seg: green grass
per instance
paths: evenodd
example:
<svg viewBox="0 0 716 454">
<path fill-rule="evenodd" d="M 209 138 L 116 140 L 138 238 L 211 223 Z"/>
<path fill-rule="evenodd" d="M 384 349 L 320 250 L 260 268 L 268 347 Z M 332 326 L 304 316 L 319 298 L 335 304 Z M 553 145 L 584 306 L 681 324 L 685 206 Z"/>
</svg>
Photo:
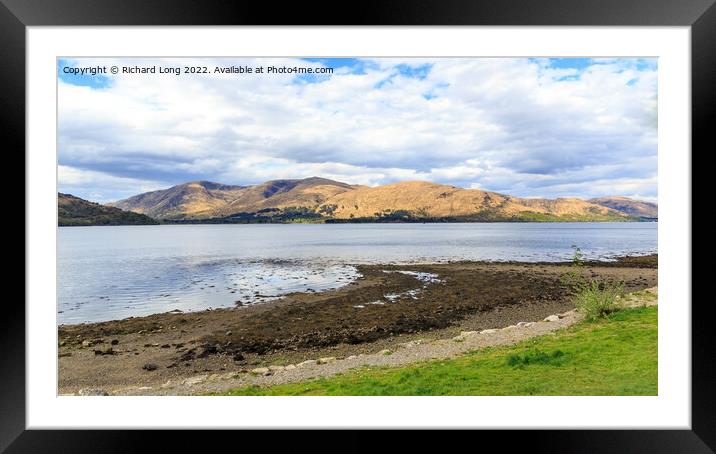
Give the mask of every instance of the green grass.
<svg viewBox="0 0 716 454">
<path fill-rule="evenodd" d="M 605 319 L 580 323 L 557 333 L 527 340 L 514 346 L 489 348 L 468 353 L 452 360 L 431 361 L 400 368 L 375 367 L 358 369 L 329 378 L 269 387 L 254 386 L 234 389 L 222 394 L 227 395 L 521 395 L 657 395 L 657 308 L 653 306 L 616 312 Z"/>
</svg>

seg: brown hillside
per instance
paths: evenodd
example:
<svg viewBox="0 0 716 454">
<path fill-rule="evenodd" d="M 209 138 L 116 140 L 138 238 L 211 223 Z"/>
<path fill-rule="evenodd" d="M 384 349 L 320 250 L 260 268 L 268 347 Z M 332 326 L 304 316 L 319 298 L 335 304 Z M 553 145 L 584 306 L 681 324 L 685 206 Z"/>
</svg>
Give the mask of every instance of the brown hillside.
<svg viewBox="0 0 716 454">
<path fill-rule="evenodd" d="M 152 216 L 159 219 L 195 219 L 223 217 L 238 213 L 251 213 L 270 208 L 304 207 L 313 209 L 330 197 L 353 188 L 351 185 L 322 178 L 314 177 L 300 180 L 275 180 L 252 186 L 233 186 L 203 181 L 186 183 L 162 190 L 142 194 L 116 202 L 110 205 L 123 209 Z"/>
<path fill-rule="evenodd" d="M 495 211 L 507 217 L 527 212 L 548 214 L 557 216 L 570 215 L 600 214 L 604 215 L 617 214 L 608 208 L 592 204 L 579 199 L 522 199 L 496 193 L 473 189 L 464 189 L 446 185 L 442 185 L 425 182 L 402 182 L 394 184 L 369 188 L 363 188 L 340 194 L 326 201 L 324 205 L 335 205 L 333 216 L 340 219 L 356 218 L 377 216 L 387 210 L 394 211 L 403 210 L 420 217 L 459 217 L 470 216 L 486 210 Z"/>
<path fill-rule="evenodd" d="M 605 197 L 590 199 L 589 202 L 608 207 L 633 216 L 649 218 L 658 218 L 658 206 L 654 203 L 631 199 L 626 197 L 613 196 L 611 197 Z"/>
<path fill-rule="evenodd" d="M 285 221 L 293 216 L 306 217 L 316 220 L 331 218 L 339 220 L 380 218 L 384 220 L 395 220 L 437 218 L 477 220 L 599 220 L 626 220 L 644 215 L 634 209 L 647 203 L 623 198 L 608 198 L 620 200 L 618 204 L 599 199 L 600 203 L 573 198 L 544 199 L 520 198 L 498 193 L 419 181 L 403 182 L 375 187 L 357 186 L 317 177 L 312 178 L 275 180 L 252 186 L 233 186 L 203 181 L 183 184 L 164 190 L 142 194 L 114 203 L 116 207 L 168 220 L 195 220 L 232 217 L 246 219 L 255 215 L 270 223 L 272 217 L 279 216 L 278 221 Z"/>
<path fill-rule="evenodd" d="M 227 216 L 238 213 L 249 213 L 271 208 L 279 208 L 298 207 L 315 208 L 328 199 L 336 195 L 354 189 L 351 185 L 321 178 L 313 177 L 301 180 L 275 180 L 247 188 L 243 191 L 232 201 L 214 212 L 218 216 Z"/>
<path fill-rule="evenodd" d="M 126 210 L 144 214 L 160 219 L 176 219 L 196 217 L 201 217 L 202 213 L 210 216 L 215 211 L 223 207 L 238 196 L 245 187 L 226 185 L 204 181 L 197 181 L 175 186 L 168 189 L 150 192 L 131 197 L 109 205 Z"/>
</svg>

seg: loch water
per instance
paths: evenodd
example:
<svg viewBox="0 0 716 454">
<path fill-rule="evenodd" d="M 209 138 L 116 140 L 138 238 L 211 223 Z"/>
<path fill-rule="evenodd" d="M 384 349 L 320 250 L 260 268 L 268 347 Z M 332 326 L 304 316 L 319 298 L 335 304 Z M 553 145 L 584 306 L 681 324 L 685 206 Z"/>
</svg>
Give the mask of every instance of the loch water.
<svg viewBox="0 0 716 454">
<path fill-rule="evenodd" d="M 318 291 L 341 287 L 360 276 L 353 265 L 365 263 L 430 263 L 460 260 L 523 261 L 568 261 L 573 255 L 572 245 L 579 246 L 586 258 L 608 260 L 621 255 L 643 255 L 657 252 L 657 222 L 638 223 L 496 223 L 310 224 L 186 225 L 65 227 L 58 228 L 57 296 L 58 325 L 110 320 L 180 310 L 185 312 L 244 304 L 259 304 L 292 292 Z"/>
</svg>

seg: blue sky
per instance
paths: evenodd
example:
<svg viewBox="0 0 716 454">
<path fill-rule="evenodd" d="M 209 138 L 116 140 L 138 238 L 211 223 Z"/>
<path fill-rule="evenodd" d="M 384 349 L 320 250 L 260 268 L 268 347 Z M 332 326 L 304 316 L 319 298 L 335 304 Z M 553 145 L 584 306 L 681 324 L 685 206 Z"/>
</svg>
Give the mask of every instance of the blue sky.
<svg viewBox="0 0 716 454">
<path fill-rule="evenodd" d="M 64 83 L 65 83 L 77 86 L 86 86 L 95 89 L 102 89 L 110 87 L 110 78 L 100 74 L 90 75 L 92 74 L 73 73 L 64 71 L 64 68 L 74 68 L 74 65 L 69 61 L 65 59 L 57 59 L 58 71 L 58 79 Z"/>
<path fill-rule="evenodd" d="M 234 184 L 253 184 L 272 179 L 322 176 L 350 183 L 372 185 L 408 180 L 425 180 L 528 197 L 593 197 L 607 195 L 623 195 L 655 201 L 657 197 L 657 59 L 505 58 L 275 59 L 58 59 L 59 115 L 59 190 L 102 203 L 198 179 Z M 101 65 L 182 67 L 188 65 L 215 67 L 228 65 L 308 67 L 325 66 L 335 68 L 332 75 L 158 75 L 73 75 L 63 69 Z"/>
</svg>

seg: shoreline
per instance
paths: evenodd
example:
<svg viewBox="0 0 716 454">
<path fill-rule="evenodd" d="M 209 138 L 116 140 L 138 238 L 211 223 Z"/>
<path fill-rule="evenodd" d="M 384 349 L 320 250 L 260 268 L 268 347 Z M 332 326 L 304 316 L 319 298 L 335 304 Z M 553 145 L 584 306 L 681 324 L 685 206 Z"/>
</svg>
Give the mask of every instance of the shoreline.
<svg viewBox="0 0 716 454">
<path fill-rule="evenodd" d="M 410 261 L 376 262 L 370 261 L 346 263 L 338 262 L 334 264 L 350 267 L 355 270 L 362 266 L 387 268 L 391 267 L 402 268 L 467 264 L 484 265 L 514 265 L 555 266 L 568 267 L 572 265 L 572 261 L 531 261 L 491 259 L 484 260 L 456 259 L 433 259 L 422 261 Z M 329 292 L 338 291 L 360 279 L 360 275 L 356 279 L 340 286 L 323 290 L 311 290 L 300 292 L 289 292 L 277 295 L 271 299 L 255 302 L 241 303 L 239 299 L 234 302 L 235 306 L 222 306 L 194 309 L 183 311 L 176 309 L 167 311 L 102 320 L 62 323 L 57 324 L 58 329 L 95 325 L 106 323 L 121 322 L 175 313 L 196 314 L 213 310 L 231 310 L 239 306 L 251 307 L 257 305 L 269 305 L 289 296 L 302 293 L 325 294 Z M 631 253 L 627 255 L 607 255 L 583 261 L 585 266 L 609 267 L 614 266 L 647 267 L 656 267 L 655 263 L 650 263 L 651 257 L 658 257 L 657 252 L 645 252 L 643 253 Z M 267 259 L 256 261 L 262 263 L 287 262 L 283 259 Z"/>
<path fill-rule="evenodd" d="M 498 329 L 491 329 L 480 331 L 462 331 L 458 336 L 428 340 L 420 339 L 395 345 L 393 350 L 387 349 L 374 353 L 353 355 L 343 358 L 318 358 L 297 364 L 275 365 L 234 373 L 207 373 L 185 378 L 169 380 L 158 387 L 129 387 L 116 391 L 120 395 L 215 395 L 250 387 L 270 387 L 289 383 L 308 384 L 313 380 L 328 378 L 360 369 L 369 370 L 415 366 L 438 360 L 447 360 L 487 348 L 511 346 L 536 337 L 549 335 L 557 337 L 557 332 L 582 322 L 585 318 L 574 309 L 563 313 L 554 314 L 542 320 L 533 322 L 523 322 Z M 626 295 L 620 305 L 625 309 L 654 306 L 658 304 L 658 286 Z"/>
<path fill-rule="evenodd" d="M 59 393 L 75 393 L 86 387 L 107 389 L 110 393 L 130 387 L 151 387 L 197 375 L 237 373 L 274 364 L 293 364 L 321 357 L 343 358 L 377 352 L 421 339 L 428 341 L 456 335 L 460 332 L 499 328 L 523 322 L 535 322 L 555 313 L 562 313 L 573 309 L 559 278 L 569 263 L 491 262 L 463 262 L 405 265 L 357 265 L 363 277 L 341 288 L 324 292 L 291 294 L 274 301 L 241 308 L 217 309 L 185 313 L 167 313 L 107 322 L 59 326 Z M 614 262 L 586 262 L 584 269 L 588 276 L 625 281 L 628 292 L 657 286 L 657 255 L 624 257 Z M 440 282 L 424 283 L 411 274 L 384 271 L 405 271 L 435 274 Z M 387 295 L 403 295 L 387 302 Z M 381 300 L 384 304 L 369 304 Z"/>
</svg>

